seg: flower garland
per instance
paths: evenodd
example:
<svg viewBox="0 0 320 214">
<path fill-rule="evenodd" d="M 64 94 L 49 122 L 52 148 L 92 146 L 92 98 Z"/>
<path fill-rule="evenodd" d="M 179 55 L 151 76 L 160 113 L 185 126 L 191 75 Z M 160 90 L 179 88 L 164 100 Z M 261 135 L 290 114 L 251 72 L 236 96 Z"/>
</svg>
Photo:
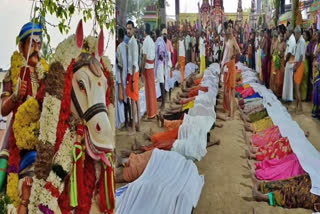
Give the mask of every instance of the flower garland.
<svg viewBox="0 0 320 214">
<path fill-rule="evenodd" d="M 40 120 L 40 131 L 39 140 L 45 143 L 48 143 L 54 146 L 55 145 L 57 128 L 58 123 L 59 119 L 59 116 L 61 101 L 55 97 L 46 93 L 46 95 L 44 99 L 43 104 Z"/>
<path fill-rule="evenodd" d="M 28 140 L 35 138 L 31 133 L 36 129 L 37 125 L 31 124 L 30 125 L 22 122 L 22 117 L 28 116 L 31 122 L 30 118 L 34 118 L 36 114 L 35 111 L 36 108 L 31 108 L 30 112 L 33 112 L 32 116 L 27 114 L 18 116 L 18 121 L 15 126 L 16 128 L 24 124 L 24 128 L 26 128 L 33 131 L 25 135 L 29 137 L 27 140 L 28 143 L 21 141 L 21 134 L 26 133 L 26 131 L 18 134 L 17 129 L 14 135 L 13 126 L 9 138 L 9 151 L 10 155 L 8 161 L 8 168 L 7 189 L 7 193 L 14 206 L 18 207 L 20 200 L 18 189 L 18 175 L 20 160 L 20 151 L 18 147 L 16 142 L 15 135 L 20 139 L 18 143 L 20 148 L 26 147 L 30 148 L 35 146 Z M 15 91 L 18 80 L 21 76 L 21 69 L 27 65 L 26 61 L 22 54 L 15 50 L 11 58 L 11 70 L 12 90 Z M 46 72 L 48 71 L 48 67 L 44 59 L 41 59 L 36 68 L 36 72 L 41 73 L 43 73 L 42 77 L 44 77 Z M 35 103 L 31 100 L 27 104 L 19 106 L 18 110 L 20 113 L 28 111 L 27 105 L 31 104 L 35 106 Z M 28 91 L 31 92 L 31 83 L 29 78 L 28 81 Z M 15 117 L 13 120 L 13 124 L 15 124 Z M 20 106 L 22 108 L 19 110 Z"/>
<path fill-rule="evenodd" d="M 86 153 L 85 160 L 84 171 L 84 175 L 86 176 L 85 180 L 85 184 L 83 187 L 82 195 L 78 196 L 81 198 L 79 200 L 84 203 L 80 203 L 78 207 L 77 206 L 75 214 L 86 214 L 90 212 L 92 202 L 92 198 L 96 180 L 95 174 L 95 170 L 94 163 L 93 159 Z"/>
<path fill-rule="evenodd" d="M 26 66 L 26 61 L 22 54 L 17 51 L 15 51 L 12 56 L 11 59 L 11 72 L 12 86 L 12 90 L 15 91 L 17 82 L 20 76 L 20 72 L 22 67 Z"/>
<path fill-rule="evenodd" d="M 19 194 L 18 189 L 18 181 L 19 183 L 18 173 L 11 173 L 9 174 L 8 175 L 8 181 L 7 190 L 7 194 L 13 203 L 15 207 L 19 207 L 18 206 L 20 202 Z"/>
<path fill-rule="evenodd" d="M 59 149 L 54 160 L 44 160 L 42 155 L 52 148 L 54 152 L 57 141 L 60 145 L 63 140 L 70 145 L 74 145 L 68 139 L 69 131 L 67 130 L 69 121 L 71 100 L 71 92 L 73 68 L 74 61 L 73 59 L 66 73 L 61 64 L 56 62 L 52 64 L 46 82 L 46 94 L 44 98 L 43 107 L 40 120 L 40 131 L 39 140 L 51 148 L 44 151 L 39 146 L 35 168 L 37 163 L 45 165 L 44 161 L 51 169 L 45 177 L 41 176 L 44 183 L 40 193 L 36 193 L 36 190 L 31 193 L 40 195 L 39 199 L 35 200 L 31 206 L 33 210 L 39 209 L 46 213 L 57 212 L 59 209 L 58 198 L 63 190 L 63 184 L 64 176 L 68 174 L 69 171 L 65 171 L 61 165 L 61 164 L 66 163 L 66 155 L 63 155 L 63 160 L 58 160 L 59 164 L 58 165 L 56 159 L 63 151 L 71 157 L 71 151 L 66 148 L 62 147 L 62 151 Z M 40 173 L 38 176 L 35 169 L 36 174 L 40 179 Z"/>
<path fill-rule="evenodd" d="M 81 48 L 80 50 L 77 46 L 76 38 L 76 35 L 71 35 L 57 46 L 54 57 L 52 61 L 53 62 L 60 62 L 66 71 L 70 63 L 75 57 L 75 56 L 79 56 L 81 53 Z"/>
<path fill-rule="evenodd" d="M 58 198 L 62 192 L 64 188 L 64 182 L 65 178 L 71 169 L 72 163 L 72 157 L 71 153 L 72 153 L 73 144 L 75 141 L 76 137 L 75 133 L 67 129 L 62 143 L 58 151 L 55 156 L 53 161 L 53 165 L 49 175 L 46 181 L 37 179 L 36 185 L 33 184 L 31 191 L 30 202 L 28 208 L 30 213 L 37 213 L 37 210 L 41 208 L 47 207 L 47 209 L 58 213 L 60 209 L 58 203 Z"/>
<path fill-rule="evenodd" d="M 26 101 L 19 107 L 17 112 L 15 116 L 15 121 L 13 125 L 13 130 L 17 145 L 20 150 L 25 149 L 29 150 L 34 149 L 38 142 L 37 136 L 40 126 L 39 122 L 40 114 L 39 104 L 35 98 L 30 98 Z"/>
<path fill-rule="evenodd" d="M 20 151 L 17 146 L 13 131 L 11 130 L 9 138 L 9 155 L 10 153 L 8 160 L 8 167 L 7 188 L 7 194 L 14 205 L 17 208 L 20 202 L 20 200 L 18 190 L 18 172 L 20 161 Z"/>
<path fill-rule="evenodd" d="M 11 69 L 10 67 L 11 72 L 12 86 L 12 90 L 15 91 L 17 82 L 20 76 L 21 72 L 21 68 L 22 68 L 27 65 L 27 63 L 23 55 L 17 51 L 15 51 L 12 56 L 11 59 Z M 39 62 L 37 63 L 36 67 L 36 71 L 38 75 L 39 80 L 40 80 L 45 78 L 47 73 L 49 70 L 49 66 L 44 58 L 41 58 Z"/>
<path fill-rule="evenodd" d="M 100 59 L 100 63 L 102 64 L 104 70 L 103 71 L 104 74 L 107 80 L 108 84 L 108 86 L 106 94 L 106 104 L 108 107 L 110 103 L 114 104 L 114 80 L 111 74 L 106 68 L 104 62 L 103 58 Z"/>
<path fill-rule="evenodd" d="M 38 75 L 39 80 L 44 79 L 45 79 L 47 74 L 49 70 L 49 66 L 44 58 L 41 58 L 39 62 L 37 63 L 36 67 L 36 71 Z"/>
<path fill-rule="evenodd" d="M 65 132 L 69 126 L 69 119 L 71 112 L 71 91 L 72 87 L 73 71 L 73 66 L 75 62 L 75 59 L 72 59 L 71 63 L 68 67 L 67 72 L 65 77 L 63 95 L 64 95 L 61 104 L 60 112 L 59 117 L 59 121 L 57 129 L 56 140 L 55 151 L 59 151 L 58 150 L 65 134 Z"/>
</svg>

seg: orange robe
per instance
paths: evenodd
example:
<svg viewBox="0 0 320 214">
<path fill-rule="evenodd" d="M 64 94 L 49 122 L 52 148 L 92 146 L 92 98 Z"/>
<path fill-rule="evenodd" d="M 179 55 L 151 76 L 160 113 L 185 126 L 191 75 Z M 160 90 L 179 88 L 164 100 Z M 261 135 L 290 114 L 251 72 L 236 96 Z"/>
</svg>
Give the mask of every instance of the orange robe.
<svg viewBox="0 0 320 214">
<path fill-rule="evenodd" d="M 145 89 L 146 105 L 146 109 L 148 118 L 152 118 L 156 116 L 157 114 L 157 100 L 156 95 L 155 80 L 154 69 L 145 69 L 144 74 L 143 72 L 145 79 Z"/>
<path fill-rule="evenodd" d="M 185 82 L 184 81 L 185 72 L 186 58 L 183 56 L 179 56 L 180 74 L 181 72 L 181 83 Z"/>
</svg>

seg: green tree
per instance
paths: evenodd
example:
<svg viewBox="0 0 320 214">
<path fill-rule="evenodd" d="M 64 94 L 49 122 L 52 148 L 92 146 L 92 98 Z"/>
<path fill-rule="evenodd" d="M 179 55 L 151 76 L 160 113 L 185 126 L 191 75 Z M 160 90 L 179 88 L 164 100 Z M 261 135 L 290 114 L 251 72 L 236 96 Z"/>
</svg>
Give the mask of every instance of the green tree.
<svg viewBox="0 0 320 214">
<path fill-rule="evenodd" d="M 47 39 L 48 44 L 50 44 L 50 36 L 47 31 L 47 25 L 58 27 L 60 33 L 64 34 L 68 34 L 70 29 L 70 25 L 71 19 L 75 12 L 82 13 L 83 17 L 83 21 L 86 22 L 93 19 L 94 21 L 93 32 L 97 35 L 96 29 L 97 25 L 101 28 L 105 28 L 109 30 L 114 34 L 115 28 L 115 18 L 114 7 L 115 3 L 114 0 L 105 0 L 101 1 L 95 0 L 69 0 L 71 1 L 63 0 L 40 0 L 40 5 L 35 6 L 35 13 L 44 18 L 44 19 L 37 18 L 36 21 L 38 24 L 41 20 L 43 23 L 43 29 L 44 35 Z M 48 15 L 52 15 L 58 19 L 58 23 L 50 23 L 45 20 Z"/>
<path fill-rule="evenodd" d="M 139 28 L 140 27 L 142 23 L 142 17 L 144 16 L 146 9 L 146 7 L 150 5 L 153 1 L 151 0 L 131 0 L 127 2 L 129 3 L 128 4 L 127 11 L 129 19 L 131 19 L 135 18 L 137 20 L 137 24 Z"/>
<path fill-rule="evenodd" d="M 291 22 L 294 29 L 295 25 L 296 27 L 297 15 L 299 8 L 299 0 L 293 0 L 292 5 L 293 3 L 292 8 L 292 15 Z"/>
<path fill-rule="evenodd" d="M 41 48 L 41 54 L 44 59 L 46 59 L 47 62 L 50 62 L 53 56 L 52 53 L 53 55 L 53 51 L 51 47 L 48 42 L 44 42 L 43 40 Z"/>
<path fill-rule="evenodd" d="M 274 21 L 275 26 L 279 25 L 278 24 L 279 16 L 280 10 L 279 12 L 281 0 L 274 0 L 274 1 L 273 3 L 275 8 Z"/>
</svg>

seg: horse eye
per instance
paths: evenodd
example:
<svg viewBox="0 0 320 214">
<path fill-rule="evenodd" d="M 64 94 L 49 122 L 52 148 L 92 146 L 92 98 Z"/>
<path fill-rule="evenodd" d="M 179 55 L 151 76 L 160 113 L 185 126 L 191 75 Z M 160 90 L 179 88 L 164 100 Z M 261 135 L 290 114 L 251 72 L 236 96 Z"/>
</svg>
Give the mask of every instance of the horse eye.
<svg viewBox="0 0 320 214">
<path fill-rule="evenodd" d="M 79 80 L 78 83 L 80 90 L 86 90 L 85 86 L 82 80 Z"/>
</svg>

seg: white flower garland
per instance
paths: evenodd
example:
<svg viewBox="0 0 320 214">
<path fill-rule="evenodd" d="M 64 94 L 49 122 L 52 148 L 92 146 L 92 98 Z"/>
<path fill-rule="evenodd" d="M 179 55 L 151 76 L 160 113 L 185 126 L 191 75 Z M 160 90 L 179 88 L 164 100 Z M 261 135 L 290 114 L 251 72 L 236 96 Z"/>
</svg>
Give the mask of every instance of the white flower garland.
<svg viewBox="0 0 320 214">
<path fill-rule="evenodd" d="M 33 179 L 33 183 L 32 185 L 30 197 L 28 207 L 28 212 L 31 213 L 37 213 L 38 209 L 38 205 L 40 200 L 42 196 L 42 191 L 44 191 L 44 189 L 45 181 L 42 179 L 37 179 L 34 175 Z"/>
<path fill-rule="evenodd" d="M 46 59 L 41 58 L 39 62 L 38 62 L 36 66 L 36 70 L 38 77 L 39 80 L 44 79 L 45 75 L 45 73 L 47 73 L 49 69 L 49 66 L 45 60 Z"/>
<path fill-rule="evenodd" d="M 102 60 L 107 70 L 111 73 L 112 73 L 113 69 L 112 70 L 112 65 L 110 59 L 106 56 L 102 56 Z"/>
<path fill-rule="evenodd" d="M 70 132 L 70 130 L 68 128 L 65 133 L 63 141 L 59 148 L 56 155 L 54 159 L 54 164 L 56 164 L 61 165 L 66 172 L 69 172 L 71 169 L 73 160 L 72 157 L 72 153 L 73 145 L 76 140 L 76 133 L 74 132 Z"/>
<path fill-rule="evenodd" d="M 79 56 L 81 53 L 81 49 L 78 48 L 76 42 L 76 35 L 71 35 L 57 46 L 54 57 L 52 61 L 53 62 L 60 62 L 66 71 L 73 58 L 75 58 L 75 56 Z"/>
<path fill-rule="evenodd" d="M 58 177 L 52 169 L 46 181 L 41 180 L 37 179 L 33 183 L 31 192 L 29 208 L 31 211 L 31 213 L 37 213 L 32 211 L 36 211 L 40 212 L 37 205 L 41 204 L 46 206 L 55 213 L 61 213 L 58 203 L 58 199 L 52 196 L 51 192 L 46 189 L 45 186 L 46 183 L 51 182 L 53 186 L 57 188 L 60 194 L 61 194 L 64 189 L 64 183 L 59 176 Z M 76 139 L 76 132 L 71 132 L 68 128 L 65 133 L 64 138 L 55 157 L 54 158 L 53 163 L 61 166 L 68 174 L 70 172 L 72 165 L 72 151 L 73 145 Z"/>
<path fill-rule="evenodd" d="M 51 145 L 55 145 L 56 141 L 56 136 L 57 128 L 59 120 L 60 109 L 61 105 L 61 101 L 58 99 L 46 93 L 46 95 L 43 102 L 43 108 L 41 113 L 40 122 L 40 129 L 39 140 L 43 142 L 44 143 L 50 143 Z"/>
</svg>

